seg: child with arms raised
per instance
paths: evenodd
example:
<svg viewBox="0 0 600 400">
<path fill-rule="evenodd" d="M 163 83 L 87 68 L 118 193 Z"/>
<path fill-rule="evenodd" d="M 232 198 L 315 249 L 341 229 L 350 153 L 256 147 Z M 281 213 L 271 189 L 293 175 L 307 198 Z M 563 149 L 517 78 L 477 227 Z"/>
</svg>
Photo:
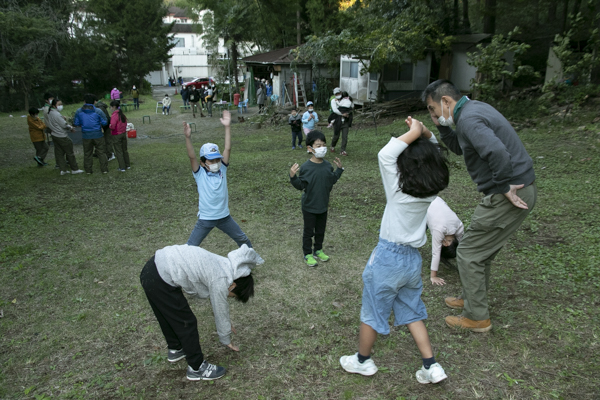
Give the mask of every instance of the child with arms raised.
<svg viewBox="0 0 600 400">
<path fill-rule="evenodd" d="M 408 132 L 397 138 L 393 138 L 378 154 L 380 170 L 387 202 L 382 220 L 379 241 L 370 258 L 363 273 L 363 291 L 358 353 L 340 358 L 341 366 L 348 372 L 369 376 L 375 374 L 378 370 L 370 355 L 378 334 L 390 334 L 388 319 L 394 310 L 394 326 L 406 324 L 423 358 L 423 367 L 416 373 L 417 381 L 424 384 L 440 382 L 448 377 L 442 367 L 435 361 L 427 330 L 423 321 L 428 316 L 421 298 L 422 286 L 421 271 L 422 261 L 418 248 L 426 243 L 426 218 L 427 210 L 437 193 L 447 187 L 449 180 L 449 171 L 444 159 L 438 150 L 436 138 L 418 121 L 409 117 L 406 121 L 410 128 Z"/>
</svg>

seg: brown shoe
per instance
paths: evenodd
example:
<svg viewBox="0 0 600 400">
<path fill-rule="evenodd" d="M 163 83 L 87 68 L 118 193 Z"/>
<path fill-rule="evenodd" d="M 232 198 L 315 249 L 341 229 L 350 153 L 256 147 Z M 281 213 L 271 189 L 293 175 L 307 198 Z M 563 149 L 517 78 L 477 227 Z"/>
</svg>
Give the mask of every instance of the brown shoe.
<svg viewBox="0 0 600 400">
<path fill-rule="evenodd" d="M 486 332 L 492 329 L 492 327 L 490 319 L 483 320 L 477 321 L 469 319 L 461 315 L 462 316 L 448 316 L 445 320 L 447 325 L 451 328 L 459 328 L 471 330 L 473 332 L 477 332 L 479 333 Z"/>
<path fill-rule="evenodd" d="M 458 297 L 448 297 L 444 299 L 447 306 L 453 309 L 460 309 L 464 308 L 464 301 L 462 298 Z"/>
</svg>

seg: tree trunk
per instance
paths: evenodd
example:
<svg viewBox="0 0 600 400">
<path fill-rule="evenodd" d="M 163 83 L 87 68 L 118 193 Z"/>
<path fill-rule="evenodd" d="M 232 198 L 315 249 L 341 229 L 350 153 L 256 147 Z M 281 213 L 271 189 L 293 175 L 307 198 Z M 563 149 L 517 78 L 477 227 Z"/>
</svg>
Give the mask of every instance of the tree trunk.
<svg viewBox="0 0 600 400">
<path fill-rule="evenodd" d="M 484 21 L 484 25 L 483 32 L 490 34 L 495 34 L 496 16 L 496 0 L 485 0 Z"/>
<path fill-rule="evenodd" d="M 469 1 L 467 0 L 463 0 L 463 30 L 465 34 L 469 34 L 471 33 L 471 29 L 469 15 Z"/>
<path fill-rule="evenodd" d="M 557 18 L 557 6 L 558 6 L 557 2 L 553 1 L 551 1 L 550 3 L 549 1 L 548 16 L 548 23 L 551 24 L 556 22 Z"/>
<path fill-rule="evenodd" d="M 296 13 L 297 21 L 297 27 L 296 25 L 297 33 L 297 45 L 301 45 L 301 36 L 300 17 L 300 9 L 298 9 Z"/>
<path fill-rule="evenodd" d="M 453 13 L 453 33 L 457 33 L 458 32 L 459 24 L 459 0 L 454 0 Z"/>
<path fill-rule="evenodd" d="M 239 92 L 238 71 L 238 55 L 237 42 L 232 40 L 231 45 L 231 61 L 232 65 L 233 77 L 235 84 L 235 90 L 238 94 Z"/>
<path fill-rule="evenodd" d="M 573 16 L 575 16 L 579 13 L 581 4 L 581 0 L 575 0 L 572 12 Z"/>
<path fill-rule="evenodd" d="M 568 8 L 569 0 L 564 0 L 563 7 L 563 14 L 562 29 L 562 33 L 565 33 L 567 29 L 568 15 Z"/>
</svg>

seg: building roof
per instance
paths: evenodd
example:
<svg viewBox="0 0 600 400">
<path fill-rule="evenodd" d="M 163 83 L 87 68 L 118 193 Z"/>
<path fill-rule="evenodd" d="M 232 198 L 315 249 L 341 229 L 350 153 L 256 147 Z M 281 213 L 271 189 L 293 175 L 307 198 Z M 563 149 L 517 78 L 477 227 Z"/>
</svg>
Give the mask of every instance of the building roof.
<svg viewBox="0 0 600 400">
<path fill-rule="evenodd" d="M 454 43 L 476 44 L 481 42 L 489 38 L 491 38 L 492 34 L 479 33 L 481 34 L 473 34 L 459 35 L 455 36 L 455 40 Z"/>
<path fill-rule="evenodd" d="M 189 18 L 186 14 L 186 10 L 181 8 L 172 6 L 173 7 L 168 7 L 168 14 L 176 18 Z"/>
<path fill-rule="evenodd" d="M 242 59 L 246 64 L 289 64 L 294 61 L 294 57 L 290 53 L 291 50 L 296 49 L 299 45 L 295 45 L 275 50 L 246 57 Z"/>
</svg>

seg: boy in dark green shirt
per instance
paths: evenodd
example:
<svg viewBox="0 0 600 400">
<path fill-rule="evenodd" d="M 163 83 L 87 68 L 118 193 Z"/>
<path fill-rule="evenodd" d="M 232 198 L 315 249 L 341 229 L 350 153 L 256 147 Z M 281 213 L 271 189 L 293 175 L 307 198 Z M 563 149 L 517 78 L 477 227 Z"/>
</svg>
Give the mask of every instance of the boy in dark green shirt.
<svg viewBox="0 0 600 400">
<path fill-rule="evenodd" d="M 323 159 L 327 152 L 326 139 L 323 133 L 315 130 L 308 134 L 306 140 L 307 149 L 313 156 L 300 167 L 295 162 L 290 171 L 290 182 L 296 189 L 304 191 L 302 198 L 302 209 L 304 220 L 303 245 L 304 259 L 307 265 L 313 267 L 317 265 L 317 258 L 324 262 L 330 259 L 322 250 L 324 236 L 327 220 L 327 213 L 330 193 L 333 186 L 341 176 L 344 170 L 338 157 L 334 161 L 337 168 L 334 172 L 331 163 Z M 313 250 L 313 236 L 315 237 Z M 298 170 L 300 173 L 297 177 Z"/>
</svg>

